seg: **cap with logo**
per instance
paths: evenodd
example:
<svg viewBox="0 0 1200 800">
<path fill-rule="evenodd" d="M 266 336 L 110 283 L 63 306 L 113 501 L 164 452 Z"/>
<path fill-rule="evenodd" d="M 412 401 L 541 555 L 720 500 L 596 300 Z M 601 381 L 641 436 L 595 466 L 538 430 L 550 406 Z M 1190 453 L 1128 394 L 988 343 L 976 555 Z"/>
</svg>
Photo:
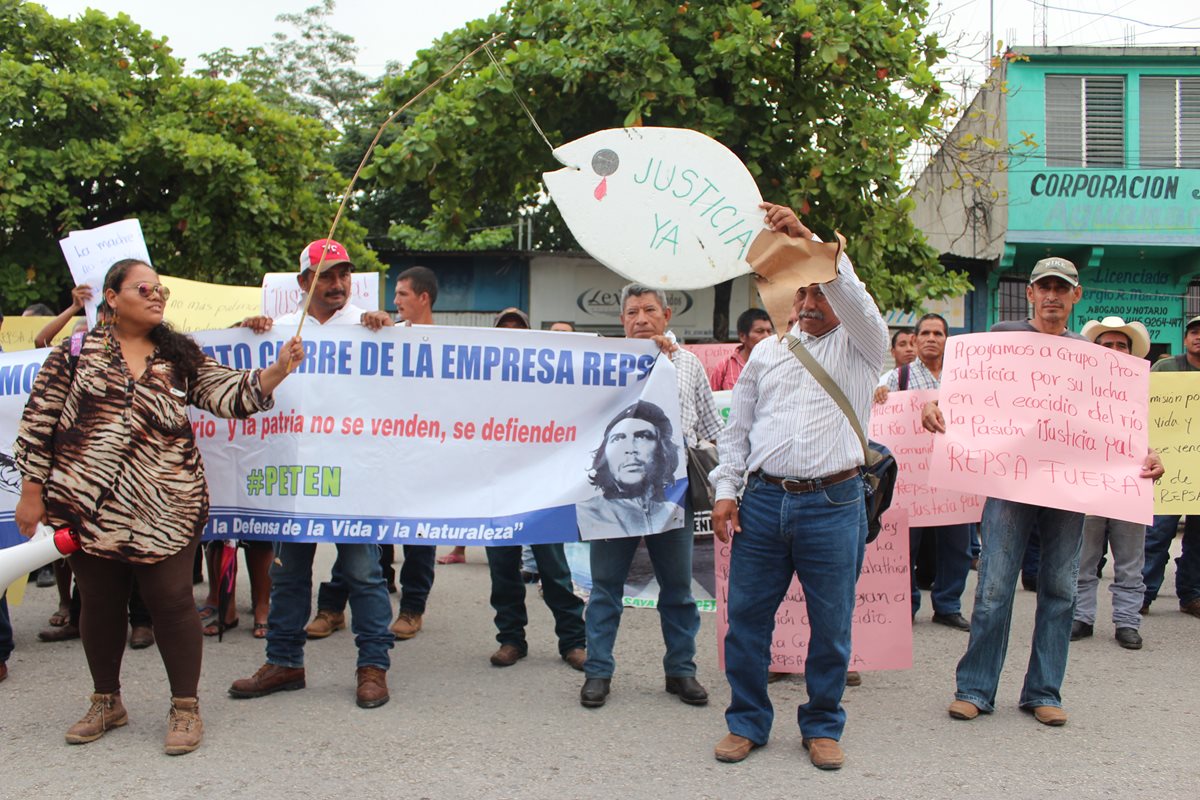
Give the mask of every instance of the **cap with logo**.
<svg viewBox="0 0 1200 800">
<path fill-rule="evenodd" d="M 1190 330 L 1193 326 L 1200 325 L 1200 316 L 1194 316 L 1186 322 L 1185 327 L 1185 331 Z"/>
<path fill-rule="evenodd" d="M 1069 260 L 1059 257 L 1048 257 L 1040 260 L 1035 264 L 1030 276 L 1031 284 L 1048 277 L 1057 277 L 1075 287 L 1079 286 L 1079 276 L 1075 265 Z"/>
<path fill-rule="evenodd" d="M 319 239 L 308 244 L 302 251 L 299 258 L 299 270 L 301 274 L 310 269 L 316 270 L 320 263 L 322 271 L 336 265 L 343 264 L 353 265 L 344 246 L 331 239 Z M 322 255 L 324 259 L 322 264 Z"/>
</svg>

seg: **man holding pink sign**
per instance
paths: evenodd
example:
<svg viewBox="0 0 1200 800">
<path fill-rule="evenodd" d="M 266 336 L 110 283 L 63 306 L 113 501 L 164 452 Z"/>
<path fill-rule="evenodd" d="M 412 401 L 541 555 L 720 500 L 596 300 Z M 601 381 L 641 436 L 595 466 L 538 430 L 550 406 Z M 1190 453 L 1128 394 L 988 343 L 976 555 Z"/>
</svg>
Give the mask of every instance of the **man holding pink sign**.
<svg viewBox="0 0 1200 800">
<path fill-rule="evenodd" d="M 967 721 L 994 710 L 998 684 L 1007 649 L 1015 588 L 1029 534 L 1036 524 L 1042 542 L 1033 646 L 1018 704 L 1044 725 L 1061 726 L 1068 720 L 1061 698 L 1071 631 L 1084 518 L 1083 511 L 1034 504 L 992 496 L 985 503 L 981 527 L 983 545 L 969 643 L 956 671 L 957 692 L 948 710 L 951 717 Z M 1073 307 L 1083 295 L 1078 272 L 1069 260 L 1053 257 L 1035 263 L 1026 294 L 1033 311 L 1032 320 L 999 322 L 991 331 L 1035 333 L 1058 338 L 1088 341 L 1066 327 Z M 922 424 L 935 433 L 946 434 L 946 422 L 936 401 L 925 405 Z M 1151 450 L 1141 463 L 1139 479 L 1152 479 L 1163 475 L 1161 459 Z M 956 399 L 943 384 L 943 399 L 952 404 Z M 981 435 L 973 420 L 971 424 L 975 435 Z M 1017 432 L 1011 438 L 1028 438 Z"/>
</svg>

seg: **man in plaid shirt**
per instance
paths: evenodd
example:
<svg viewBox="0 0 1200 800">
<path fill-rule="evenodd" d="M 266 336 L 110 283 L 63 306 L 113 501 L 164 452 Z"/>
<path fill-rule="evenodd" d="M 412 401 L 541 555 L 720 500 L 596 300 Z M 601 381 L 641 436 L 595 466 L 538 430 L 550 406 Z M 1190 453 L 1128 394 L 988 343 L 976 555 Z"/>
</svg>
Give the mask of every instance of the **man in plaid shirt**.
<svg viewBox="0 0 1200 800">
<path fill-rule="evenodd" d="M 644 538 L 659 586 L 658 608 L 666 651 L 663 660 L 666 690 L 690 705 L 705 705 L 709 699 L 705 688 L 696 680 L 695 639 L 701 623 L 691 590 L 693 534 L 691 502 L 685 492 L 685 521 L 683 527 Z M 688 448 L 701 440 L 714 440 L 723 427 L 702 363 L 696 356 L 675 346 L 675 337 L 667 329 L 672 313 L 663 291 L 630 283 L 621 292 L 621 319 L 627 337 L 655 340 L 668 353 L 676 369 L 682 434 Z M 640 536 L 591 541 L 590 555 L 593 586 L 586 612 L 587 658 L 584 667 L 586 679 L 581 691 L 581 704 L 592 709 L 605 704 L 615 666 L 612 653 L 623 606 L 623 588 Z"/>
</svg>

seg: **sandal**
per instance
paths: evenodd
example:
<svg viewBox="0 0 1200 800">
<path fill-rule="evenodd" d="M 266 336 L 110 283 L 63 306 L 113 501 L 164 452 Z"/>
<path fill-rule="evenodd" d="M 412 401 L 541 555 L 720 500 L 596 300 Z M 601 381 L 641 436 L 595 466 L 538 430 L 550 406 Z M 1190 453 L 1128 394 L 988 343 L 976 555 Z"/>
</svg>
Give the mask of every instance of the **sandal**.
<svg viewBox="0 0 1200 800">
<path fill-rule="evenodd" d="M 69 607 L 60 606 L 58 610 L 49 617 L 48 624 L 53 627 L 64 627 L 69 621 Z"/>
<path fill-rule="evenodd" d="M 268 624 L 264 622 L 255 622 L 252 630 L 252 634 L 255 639 L 262 639 L 266 638 L 268 628 Z"/>
<path fill-rule="evenodd" d="M 458 564 L 465 563 L 466 560 L 464 555 L 453 551 L 436 559 L 436 563 L 441 565 Z"/>
<path fill-rule="evenodd" d="M 211 622 L 203 627 L 203 636 L 217 636 L 220 632 L 215 615 Z M 235 618 L 230 622 L 226 622 L 223 630 L 228 631 L 238 627 L 239 622 L 239 618 Z"/>
</svg>

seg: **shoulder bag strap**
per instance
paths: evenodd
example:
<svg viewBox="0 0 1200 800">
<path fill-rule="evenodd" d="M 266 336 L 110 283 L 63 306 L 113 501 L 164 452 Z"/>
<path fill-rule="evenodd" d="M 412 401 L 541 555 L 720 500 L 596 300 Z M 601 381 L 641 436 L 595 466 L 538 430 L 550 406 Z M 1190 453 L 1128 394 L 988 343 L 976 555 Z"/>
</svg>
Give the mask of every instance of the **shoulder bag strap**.
<svg viewBox="0 0 1200 800">
<path fill-rule="evenodd" d="M 788 348 L 813 376 L 827 393 L 835 402 L 846 417 L 859 440 L 864 453 L 864 465 L 869 466 L 877 460 L 874 453 L 868 446 L 867 441 L 856 415 L 850 405 L 848 400 L 840 388 L 827 372 L 805 347 L 797 337 L 787 334 Z"/>
</svg>

